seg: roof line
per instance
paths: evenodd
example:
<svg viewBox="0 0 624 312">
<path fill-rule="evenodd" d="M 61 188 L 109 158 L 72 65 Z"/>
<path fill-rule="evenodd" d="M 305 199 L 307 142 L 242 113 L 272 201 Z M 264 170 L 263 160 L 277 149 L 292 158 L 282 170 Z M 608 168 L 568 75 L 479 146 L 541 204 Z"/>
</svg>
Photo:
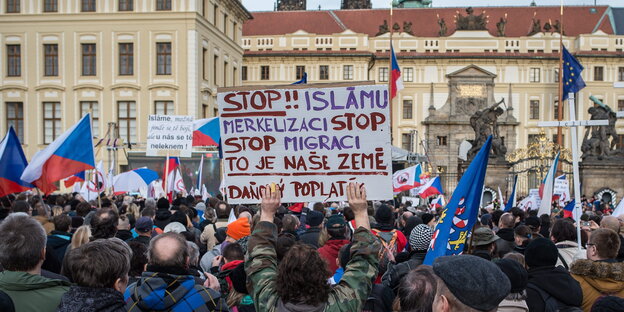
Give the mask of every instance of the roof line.
<svg viewBox="0 0 624 312">
<path fill-rule="evenodd" d="M 605 18 L 606 17 L 610 15 L 608 13 L 611 11 L 609 6 L 603 13 L 603 14 L 597 23 L 592 31 L 592 33 L 594 33 L 599 29 Z M 613 32 L 615 34 L 616 34 L 616 30 L 614 26 L 612 26 Z"/>
<path fill-rule="evenodd" d="M 348 29 L 343 23 L 340 19 L 334 12 L 334 10 L 327 11 L 329 14 L 343 30 L 344 31 Z"/>
</svg>

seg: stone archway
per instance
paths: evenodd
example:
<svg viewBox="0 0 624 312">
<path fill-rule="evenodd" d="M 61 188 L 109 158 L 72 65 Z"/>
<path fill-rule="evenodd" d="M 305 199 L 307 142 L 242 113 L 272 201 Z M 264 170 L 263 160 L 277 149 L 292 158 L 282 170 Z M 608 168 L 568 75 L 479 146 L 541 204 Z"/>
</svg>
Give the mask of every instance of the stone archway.
<svg viewBox="0 0 624 312">
<path fill-rule="evenodd" d="M 595 194 L 599 200 L 600 199 L 602 203 L 610 203 L 614 206 L 617 202 L 617 192 L 609 188 L 603 188 L 596 192 Z"/>
</svg>

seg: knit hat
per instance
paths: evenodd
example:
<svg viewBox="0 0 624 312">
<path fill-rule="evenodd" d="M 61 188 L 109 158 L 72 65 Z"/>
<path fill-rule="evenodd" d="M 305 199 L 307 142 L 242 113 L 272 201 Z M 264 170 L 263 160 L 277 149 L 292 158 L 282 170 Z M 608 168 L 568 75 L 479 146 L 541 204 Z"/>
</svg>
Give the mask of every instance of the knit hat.
<svg viewBox="0 0 624 312">
<path fill-rule="evenodd" d="M 434 216 L 432 214 L 428 213 L 424 213 L 421 217 L 422 221 L 423 219 L 423 224 L 428 224 L 433 218 L 434 220 Z"/>
<path fill-rule="evenodd" d="M 596 300 L 592 307 L 591 312 L 618 312 L 622 311 L 622 307 L 624 307 L 624 298 L 620 298 L 615 296 L 605 296 Z"/>
<path fill-rule="evenodd" d="M 202 202 L 200 202 L 196 204 L 195 209 L 197 209 L 199 211 L 205 211 L 206 209 L 206 204 Z"/>
<path fill-rule="evenodd" d="M 525 256 L 525 261 L 528 267 L 531 268 L 543 266 L 555 266 L 557 262 L 558 258 L 558 252 L 557 248 L 553 242 L 548 239 L 540 237 L 530 242 L 526 248 L 524 252 Z"/>
<path fill-rule="evenodd" d="M 168 224 L 167 224 L 163 230 L 164 233 L 173 232 L 177 233 L 181 233 L 187 231 L 186 227 L 182 224 L 178 222 L 172 222 Z"/>
<path fill-rule="evenodd" d="M 532 230 L 536 230 L 537 228 L 541 226 L 541 222 L 539 218 L 536 216 L 529 216 L 524 220 L 525 225 L 529 226 Z"/>
<path fill-rule="evenodd" d="M 526 289 L 528 281 L 528 273 L 526 269 L 519 262 L 509 259 L 501 259 L 495 262 L 495 263 L 501 270 L 509 279 L 511 284 L 511 293 L 519 293 Z"/>
<path fill-rule="evenodd" d="M 378 207 L 378 208 L 375 213 L 375 219 L 377 223 L 382 224 L 392 224 L 393 212 L 391 207 L 387 205 L 383 204 Z"/>
<path fill-rule="evenodd" d="M 249 294 L 248 293 L 246 285 L 247 276 L 244 267 L 244 261 L 242 261 L 230 272 L 229 277 L 231 281 L 233 287 L 237 292 L 245 294 Z"/>
<path fill-rule="evenodd" d="M 226 235 L 227 229 L 226 227 L 220 227 L 215 231 L 214 235 L 219 245 L 225 241 L 227 234 Z"/>
<path fill-rule="evenodd" d="M 135 226 L 135 231 L 143 233 L 148 232 L 152 230 L 153 224 L 153 220 L 149 217 L 144 217 L 141 217 L 136 221 Z"/>
<path fill-rule="evenodd" d="M 464 304 L 472 308 L 483 311 L 488 311 L 497 307 L 504 298 L 508 295 L 511 288 L 510 281 L 496 265 L 491 262 L 476 256 L 468 255 L 461 255 L 457 256 L 443 256 L 436 259 L 433 265 L 433 271 L 439 277 L 454 296 Z"/>
<path fill-rule="evenodd" d="M 321 212 L 315 211 L 309 211 L 306 217 L 306 224 L 312 227 L 316 227 L 318 226 L 323 222 L 324 216 Z"/>
<path fill-rule="evenodd" d="M 500 237 L 493 233 L 493 231 L 488 227 L 482 227 L 477 229 L 473 232 L 472 245 L 475 246 L 480 246 L 487 245 L 494 242 L 501 238 Z"/>
<path fill-rule="evenodd" d="M 158 200 L 156 205 L 157 209 L 169 209 L 170 205 L 168 199 L 167 199 L 163 197 L 159 199 Z"/>
<path fill-rule="evenodd" d="M 433 233 L 432 229 L 428 226 L 424 224 L 418 224 L 411 232 L 409 238 L 409 244 L 412 251 L 423 251 L 427 250 L 430 244 Z"/>
<path fill-rule="evenodd" d="M 228 223 L 226 234 L 236 240 L 238 240 L 242 238 L 243 237 L 250 235 L 250 226 L 249 222 L 247 218 L 240 218 L 236 220 L 229 224 Z"/>
<path fill-rule="evenodd" d="M 325 225 L 328 228 L 341 228 L 345 227 L 347 223 L 343 215 L 333 215 L 328 218 L 328 219 Z"/>
</svg>

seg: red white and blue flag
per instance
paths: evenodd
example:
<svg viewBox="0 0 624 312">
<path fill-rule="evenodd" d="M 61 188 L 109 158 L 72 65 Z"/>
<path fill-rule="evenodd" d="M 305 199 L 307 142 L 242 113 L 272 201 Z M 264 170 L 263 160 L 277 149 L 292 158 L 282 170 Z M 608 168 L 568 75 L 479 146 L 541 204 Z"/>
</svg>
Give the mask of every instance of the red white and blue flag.
<svg viewBox="0 0 624 312">
<path fill-rule="evenodd" d="M 64 184 L 66 188 L 70 188 L 71 187 L 76 183 L 85 181 L 85 171 L 80 171 L 82 172 L 77 173 L 70 177 L 66 179 L 65 178 Z"/>
<path fill-rule="evenodd" d="M 178 157 L 169 157 L 166 161 L 163 172 L 163 189 L 171 203 L 173 199 L 173 192 L 175 189 L 175 174 L 179 166 L 180 162 Z"/>
<path fill-rule="evenodd" d="M 560 153 L 557 153 L 549 170 L 547 174 L 543 180 L 539 188 L 539 194 L 541 199 L 541 203 L 538 212 L 538 216 L 545 214 L 550 215 L 551 210 L 551 206 L 554 188 L 554 184 L 555 176 L 560 155 Z"/>
<path fill-rule="evenodd" d="M 401 71 L 398 64 L 395 53 L 394 52 L 393 46 L 391 44 L 391 99 L 394 99 L 398 92 L 404 89 L 403 82 L 403 80 L 401 76 Z"/>
<path fill-rule="evenodd" d="M 91 169 L 95 167 L 95 158 L 94 154 L 90 114 L 86 114 L 82 119 L 59 137 L 46 148 L 36 153 L 30 163 L 25 169 L 21 177 L 22 180 L 33 184 L 47 194 L 53 192 L 56 188 L 53 183 L 85 170 Z"/>
<path fill-rule="evenodd" d="M 9 127 L 9 130 L 4 138 L 0 143 L 0 197 L 2 197 L 12 193 L 22 192 L 34 187 L 33 185 L 22 180 L 21 175 L 28 164 L 20 143 L 13 127 Z"/>
<path fill-rule="evenodd" d="M 430 196 L 442 194 L 444 193 L 440 179 L 440 176 L 429 179 L 424 185 L 422 185 L 419 189 L 418 195 L 422 198 L 426 198 Z"/>
<path fill-rule="evenodd" d="M 393 175 L 393 193 L 399 193 L 422 185 L 421 179 L 422 171 L 420 164 L 412 166 L 402 170 L 396 171 Z"/>
<path fill-rule="evenodd" d="M 154 181 L 158 179 L 159 177 L 157 172 L 152 170 L 145 167 L 136 169 L 122 173 L 118 175 L 113 178 L 113 186 L 116 194 L 139 192 L 143 189 L 147 190 L 149 185 Z"/>
<path fill-rule="evenodd" d="M 563 208 L 564 212 L 564 218 L 573 218 L 575 205 L 575 199 L 574 199 L 571 201 Z"/>
<path fill-rule="evenodd" d="M 446 204 L 445 200 L 443 195 L 440 195 L 434 199 L 430 204 L 431 208 L 435 209 L 437 208 L 444 207 Z"/>
<path fill-rule="evenodd" d="M 203 119 L 195 120 L 193 123 L 194 130 L 193 133 L 193 139 L 192 146 L 218 146 L 220 139 L 220 132 L 219 117 L 214 117 L 212 118 Z"/>
</svg>

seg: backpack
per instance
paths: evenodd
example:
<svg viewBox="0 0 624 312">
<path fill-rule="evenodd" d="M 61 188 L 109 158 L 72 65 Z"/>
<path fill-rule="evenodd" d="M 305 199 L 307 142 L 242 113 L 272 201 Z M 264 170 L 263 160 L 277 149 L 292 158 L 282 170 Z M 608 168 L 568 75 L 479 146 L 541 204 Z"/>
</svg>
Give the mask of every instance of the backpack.
<svg viewBox="0 0 624 312">
<path fill-rule="evenodd" d="M 544 302 L 544 312 L 584 312 L 580 307 L 570 306 L 565 304 L 558 300 L 554 297 L 537 286 L 531 283 L 527 283 L 527 289 L 531 289 L 537 292 L 540 296 L 540 297 Z"/>
<path fill-rule="evenodd" d="M 379 273 L 382 274 L 386 272 L 387 268 L 388 260 L 386 252 L 386 249 L 391 250 L 392 254 L 396 256 L 398 247 L 398 236 L 397 231 L 398 230 L 394 229 L 388 232 L 383 232 L 373 228 L 373 233 L 377 236 L 383 247 L 380 249 L 379 254 L 380 261 L 379 264 Z"/>
</svg>

